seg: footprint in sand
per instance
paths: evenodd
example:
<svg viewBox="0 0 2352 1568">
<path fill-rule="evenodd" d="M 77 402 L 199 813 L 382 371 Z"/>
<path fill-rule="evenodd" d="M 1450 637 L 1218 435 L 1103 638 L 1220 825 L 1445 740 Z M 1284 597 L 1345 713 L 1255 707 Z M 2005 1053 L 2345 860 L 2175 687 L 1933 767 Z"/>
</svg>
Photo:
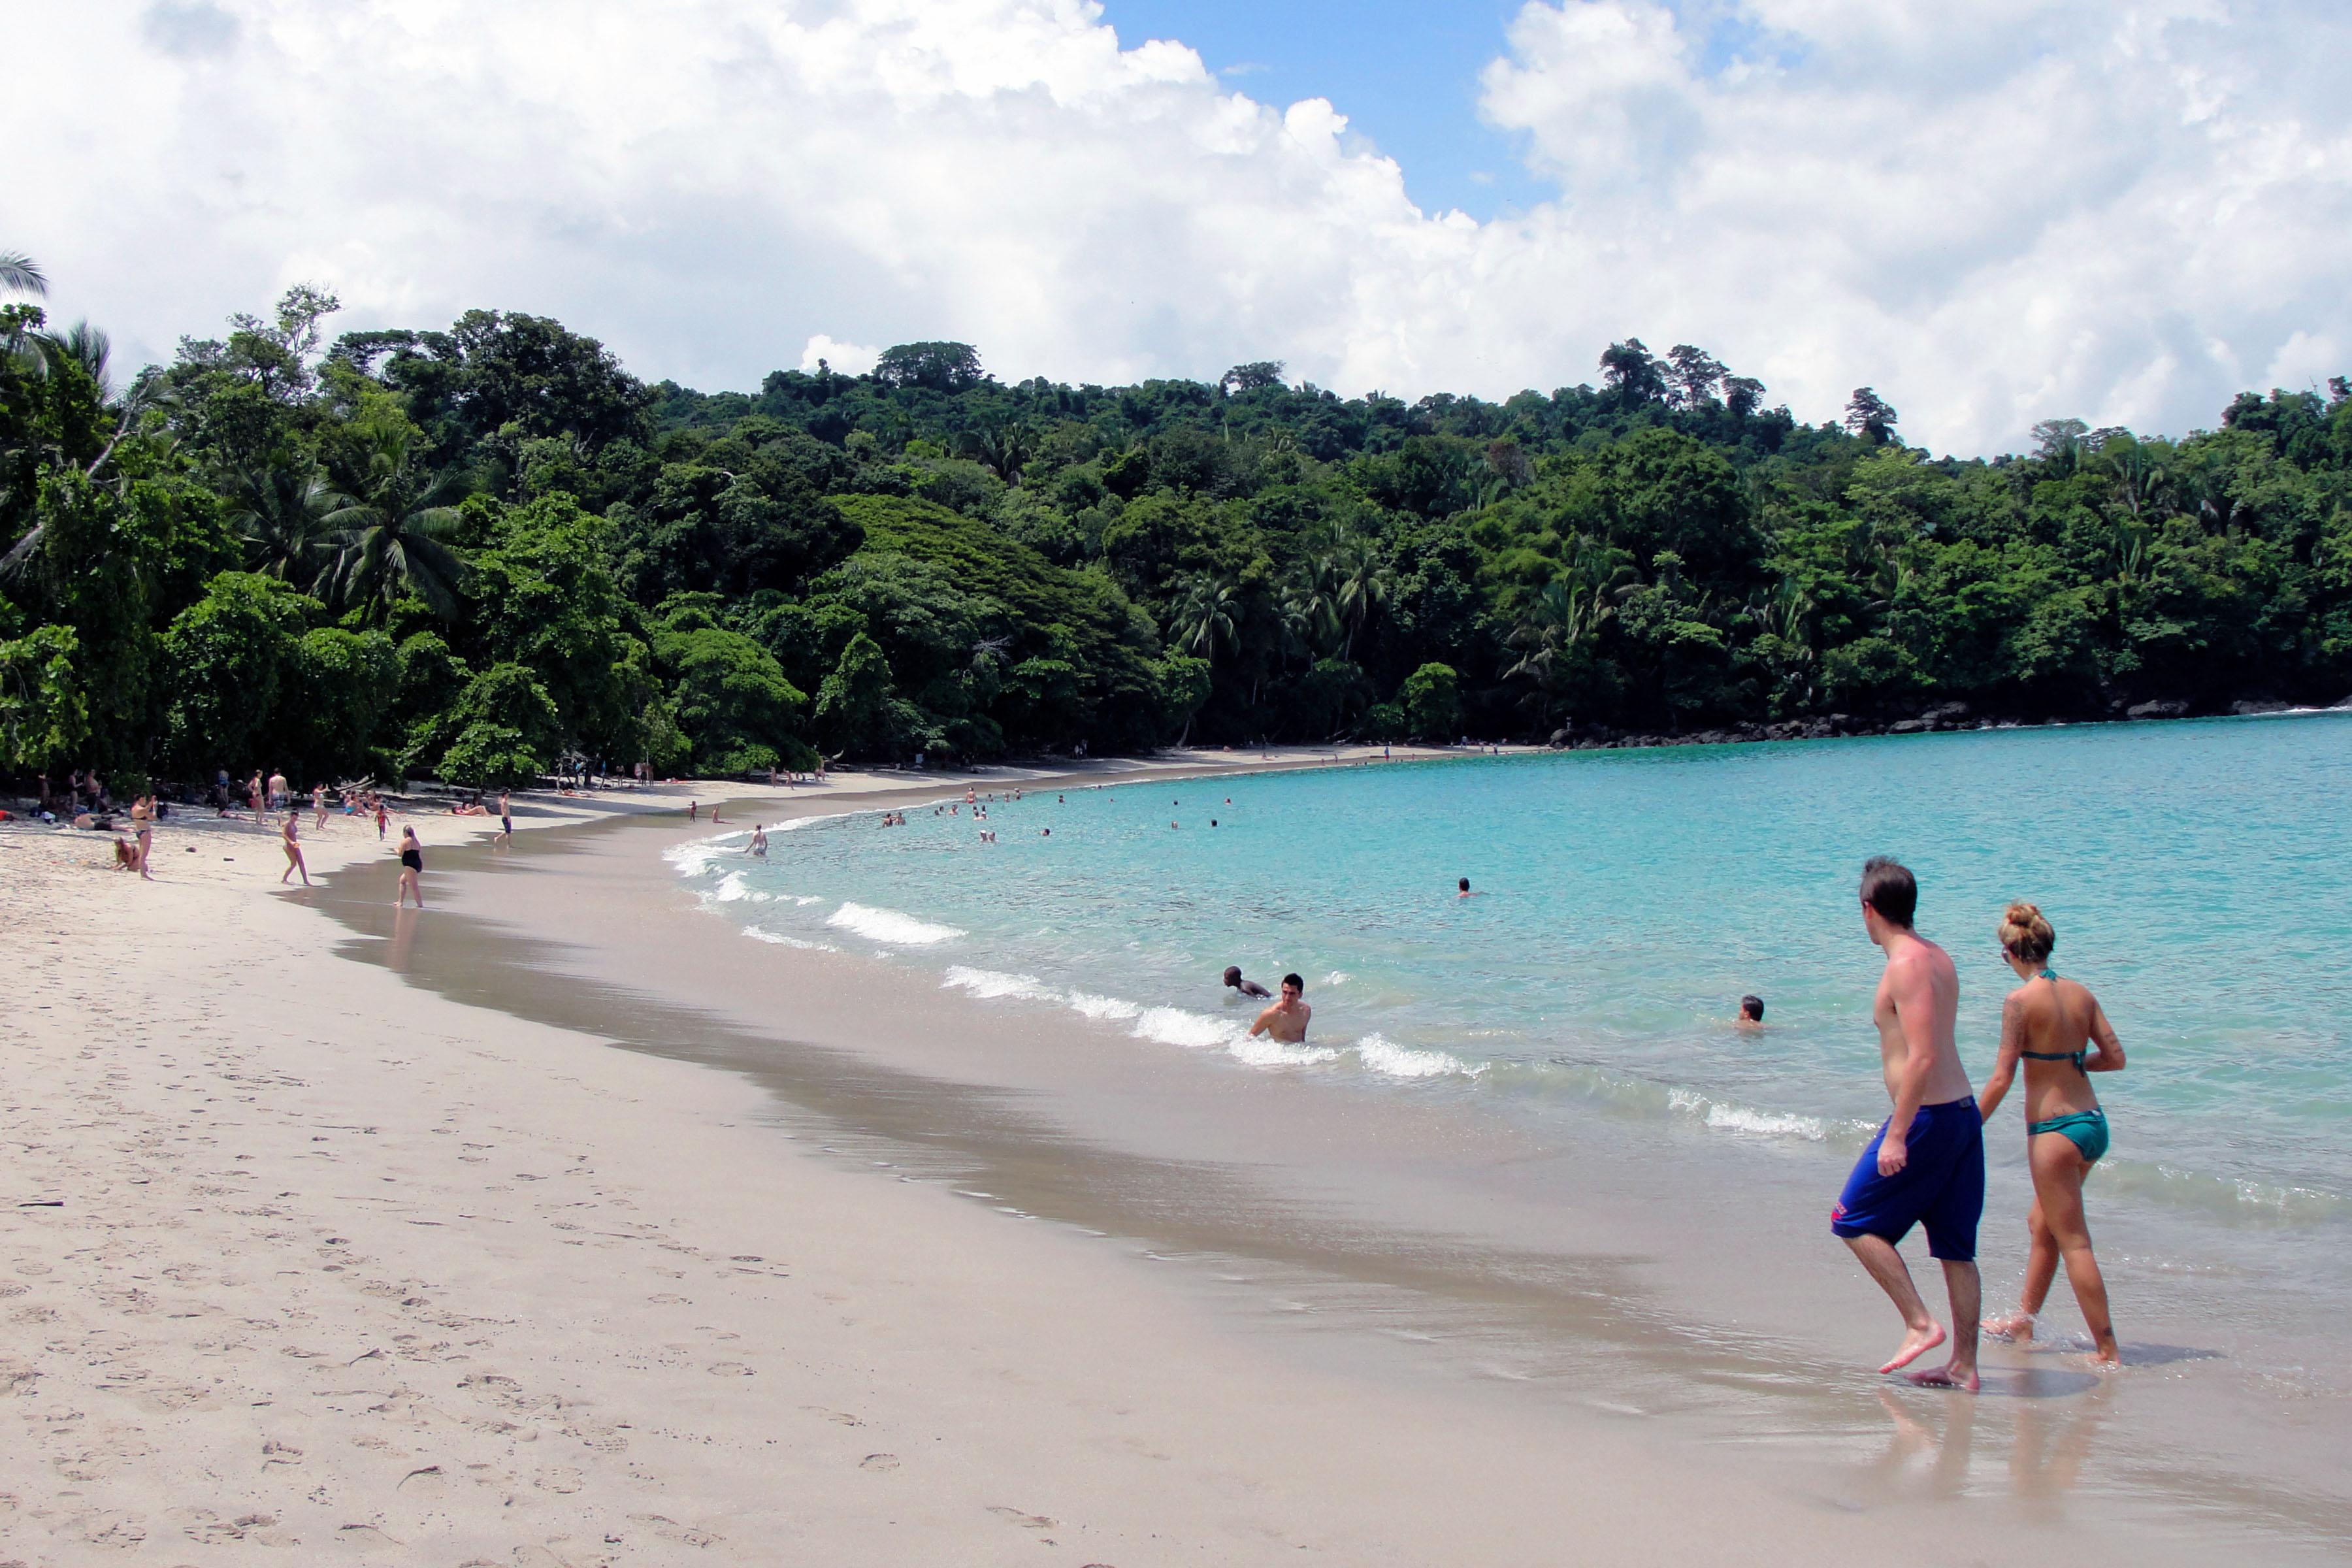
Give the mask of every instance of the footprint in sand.
<svg viewBox="0 0 2352 1568">
<path fill-rule="evenodd" d="M 991 1507 L 989 1511 L 1021 1528 L 1038 1531 L 1055 1527 L 1057 1521 L 1048 1516 L 1026 1513 L 1019 1510 L 999 1505 Z"/>
<path fill-rule="evenodd" d="M 571 1494 L 582 1490 L 585 1484 L 585 1477 L 580 1470 L 568 1467 L 549 1467 L 537 1472 L 533 1479 L 533 1485 L 541 1489 L 561 1494 Z"/>
<path fill-rule="evenodd" d="M 721 1362 L 710 1365 L 706 1369 L 709 1373 L 718 1376 L 750 1376 L 754 1374 L 754 1369 L 748 1365 L 736 1362 Z"/>
<path fill-rule="evenodd" d="M 877 1453 L 866 1456 L 861 1462 L 859 1468 L 866 1470 L 878 1472 L 895 1471 L 900 1468 L 901 1461 L 897 1456 L 886 1453 Z"/>
<path fill-rule="evenodd" d="M 711 1531 L 681 1524 L 664 1516 L 653 1514 L 633 1514 L 629 1516 L 632 1522 L 646 1526 L 657 1536 L 675 1542 L 706 1548 L 724 1539 Z"/>
</svg>

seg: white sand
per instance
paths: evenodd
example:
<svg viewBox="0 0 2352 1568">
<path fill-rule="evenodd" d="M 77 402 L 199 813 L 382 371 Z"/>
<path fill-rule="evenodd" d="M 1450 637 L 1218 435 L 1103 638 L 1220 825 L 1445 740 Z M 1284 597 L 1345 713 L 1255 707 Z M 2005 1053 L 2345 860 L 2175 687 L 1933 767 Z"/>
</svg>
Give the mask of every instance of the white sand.
<svg viewBox="0 0 2352 1568">
<path fill-rule="evenodd" d="M 643 1057 L 447 1001 L 331 952 L 340 929 L 278 889 L 275 837 L 200 824 L 159 834 L 157 884 L 114 873 L 97 836 L 0 831 L 0 969 L 6 976 L 0 1264 L 0 1563 L 317 1562 L 347 1555 L 448 1564 L 710 1563 L 841 1564 L 1475 1563 L 1853 1561 L 1907 1540 L 1907 1562 L 1969 1562 L 2002 1543 L 1992 1521 L 1927 1533 L 1900 1513 L 1861 1516 L 1508 1401 L 1319 1373 L 1215 1321 L 1117 1246 L 993 1215 L 938 1187 L 845 1168 L 785 1138 L 764 1095 L 728 1074 Z M 381 854 L 372 829 L 340 819 L 312 844 L 313 864 Z M 432 817 L 428 842 L 482 832 L 479 821 Z M 2062 1531 L 2035 1542 L 2107 1560 Z"/>
</svg>

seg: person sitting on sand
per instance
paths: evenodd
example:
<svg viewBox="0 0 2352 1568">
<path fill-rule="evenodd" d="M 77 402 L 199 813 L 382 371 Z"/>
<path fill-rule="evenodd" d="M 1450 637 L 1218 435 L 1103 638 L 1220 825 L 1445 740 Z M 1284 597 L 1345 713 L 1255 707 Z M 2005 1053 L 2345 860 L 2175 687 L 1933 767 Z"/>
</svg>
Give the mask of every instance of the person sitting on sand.
<svg viewBox="0 0 2352 1568">
<path fill-rule="evenodd" d="M 1244 998 L 1268 999 L 1273 994 L 1257 983 L 1245 979 L 1239 966 L 1228 966 L 1223 973 L 1223 980 L 1225 986 L 1235 990 Z"/>
<path fill-rule="evenodd" d="M 118 835 L 113 841 L 116 870 L 139 870 L 139 853 L 137 847 L 129 840 Z"/>
<path fill-rule="evenodd" d="M 2010 904 L 1997 931 L 2005 960 L 2023 984 L 2004 1001 L 2000 1056 L 1979 1101 L 1981 1119 L 1988 1122 L 2014 1082 L 2021 1060 L 2025 1063 L 2028 1154 L 2036 1197 L 2028 1217 L 2030 1250 L 2021 1304 L 2015 1314 L 1985 1324 L 1988 1333 L 2017 1342 L 2028 1342 L 2063 1257 L 2076 1300 L 2095 1340 L 2095 1360 L 2105 1368 L 2121 1364 L 2103 1276 L 2095 1257 L 2083 1205 L 2083 1183 L 2109 1146 L 2109 1126 L 2087 1075 L 2124 1069 L 2125 1051 L 2096 998 L 2080 983 L 2057 977 L 2048 963 L 2055 940 L 2053 928 L 2035 905 L 2022 901 Z"/>
<path fill-rule="evenodd" d="M 1832 1213 L 1832 1227 L 1903 1315 L 1906 1336 L 1880 1372 L 1895 1373 L 1948 1339 L 1946 1331 L 1928 1314 L 1896 1246 L 1915 1225 L 1925 1224 L 1931 1255 L 1942 1263 L 1953 1317 L 1950 1359 L 1943 1368 L 1909 1374 L 1915 1384 L 1977 1391 L 1981 1282 L 1975 1258 L 1985 1186 L 1981 1115 L 1953 1037 L 1959 983 L 1949 954 L 1912 929 L 1918 890 L 1913 873 L 1892 859 L 1876 857 L 1865 863 L 1859 896 L 1865 931 L 1886 956 L 1872 1014 L 1880 1032 L 1883 1075 L 1895 1111 L 1865 1147 Z"/>
<path fill-rule="evenodd" d="M 1248 1032 L 1252 1038 L 1265 1033 L 1281 1043 L 1299 1044 L 1305 1041 L 1312 1010 L 1303 1000 L 1303 979 L 1294 972 L 1282 977 L 1280 1000 L 1262 1013 Z"/>
<path fill-rule="evenodd" d="M 1740 999 L 1738 1015 L 1733 1022 L 1736 1028 L 1751 1031 L 1763 1029 L 1765 1005 L 1760 997 L 1752 994 L 1745 995 Z"/>
</svg>

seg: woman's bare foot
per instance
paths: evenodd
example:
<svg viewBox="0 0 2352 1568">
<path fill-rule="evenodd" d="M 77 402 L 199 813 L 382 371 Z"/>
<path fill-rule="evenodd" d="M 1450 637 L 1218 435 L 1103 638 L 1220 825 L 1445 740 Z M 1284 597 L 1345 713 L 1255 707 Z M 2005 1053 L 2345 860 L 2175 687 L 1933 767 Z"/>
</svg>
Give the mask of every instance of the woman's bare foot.
<svg viewBox="0 0 2352 1568">
<path fill-rule="evenodd" d="M 1982 1332 L 1989 1338 L 2022 1345 L 2032 1342 L 2036 1315 L 2021 1310 L 2008 1317 L 1986 1320 L 1982 1325 Z"/>
<path fill-rule="evenodd" d="M 1979 1391 L 1979 1377 L 1974 1366 L 1961 1369 L 1950 1363 L 1942 1367 L 1907 1374 L 1908 1379 L 1915 1386 L 1955 1389 L 1973 1394 Z"/>
<path fill-rule="evenodd" d="M 1921 1355 L 1945 1342 L 1947 1333 L 1941 1325 L 1931 1321 L 1923 1328 L 1912 1328 L 1893 1358 L 1879 1369 L 1881 1373 L 1890 1373 L 1906 1366 Z"/>
</svg>

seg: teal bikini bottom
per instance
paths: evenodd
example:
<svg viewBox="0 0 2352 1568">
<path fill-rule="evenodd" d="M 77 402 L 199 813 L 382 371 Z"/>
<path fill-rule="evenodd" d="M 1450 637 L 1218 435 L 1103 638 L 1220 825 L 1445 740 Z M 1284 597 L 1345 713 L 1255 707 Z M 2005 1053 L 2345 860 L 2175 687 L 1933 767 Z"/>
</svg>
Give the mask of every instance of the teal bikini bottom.
<svg viewBox="0 0 2352 1568">
<path fill-rule="evenodd" d="M 2095 1163 L 2109 1150 L 2110 1139 L 2108 1124 L 2102 1110 L 2072 1113 L 2029 1124 L 2029 1136 L 2055 1132 L 2062 1134 L 2074 1142 L 2086 1163 Z"/>
</svg>

